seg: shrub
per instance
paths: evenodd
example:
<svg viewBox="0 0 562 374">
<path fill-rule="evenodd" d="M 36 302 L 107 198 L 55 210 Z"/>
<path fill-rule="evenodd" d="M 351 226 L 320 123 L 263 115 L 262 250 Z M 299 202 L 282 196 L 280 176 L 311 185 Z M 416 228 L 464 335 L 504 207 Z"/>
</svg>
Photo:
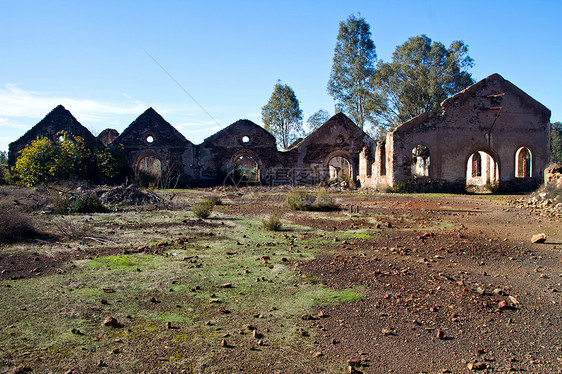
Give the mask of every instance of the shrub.
<svg viewBox="0 0 562 374">
<path fill-rule="evenodd" d="M 13 207 L 1 206 L 0 209 L 0 243 L 12 243 L 22 241 L 39 235 L 39 232 L 35 228 L 30 218 L 19 210 Z"/>
<path fill-rule="evenodd" d="M 70 217 L 61 217 L 52 221 L 54 225 L 62 236 L 67 239 L 81 239 L 89 235 L 92 230 L 91 226 L 87 224 L 79 222 L 74 219 Z"/>
<path fill-rule="evenodd" d="M 333 210 L 337 208 L 337 206 L 334 200 L 324 188 L 317 193 L 315 202 L 312 207 L 312 210 L 322 211 L 326 211 Z"/>
<path fill-rule="evenodd" d="M 293 190 L 287 194 L 285 201 L 288 208 L 292 210 L 305 211 L 323 211 L 336 209 L 337 207 L 333 199 L 326 190 L 322 190 L 316 194 L 309 192 L 301 188 Z"/>
<path fill-rule="evenodd" d="M 53 208 L 55 213 L 60 214 L 68 214 L 70 211 L 71 202 L 70 199 L 66 193 L 60 192 L 52 191 L 51 195 L 52 197 Z"/>
<path fill-rule="evenodd" d="M 191 209 L 196 217 L 205 219 L 209 217 L 215 206 L 214 202 L 208 199 L 203 199 L 205 200 L 202 200 Z"/>
<path fill-rule="evenodd" d="M 297 188 L 288 193 L 285 200 L 287 207 L 292 210 L 310 210 L 316 199 L 315 195 L 302 188 Z"/>
<path fill-rule="evenodd" d="M 280 213 L 278 212 L 273 212 L 267 219 L 263 219 L 262 222 L 264 228 L 269 231 L 280 231 L 282 227 L 282 223 L 280 219 Z"/>
<path fill-rule="evenodd" d="M 216 196 L 210 196 L 208 200 L 212 202 L 213 202 L 214 205 L 222 205 L 222 201 L 221 201 L 220 197 Z"/>
<path fill-rule="evenodd" d="M 70 211 L 74 213 L 85 213 L 104 212 L 108 210 L 103 206 L 101 202 L 97 196 L 93 194 L 86 194 L 81 196 L 70 205 Z"/>
<path fill-rule="evenodd" d="M 45 137 L 39 137 L 26 146 L 18 155 L 15 165 L 12 169 L 12 176 L 16 184 L 23 186 L 33 186 L 37 184 L 66 179 L 73 177 L 86 177 L 91 174 L 95 166 L 95 161 L 91 146 L 87 145 L 82 137 L 75 136 L 67 132 L 63 131 L 56 134 L 59 140 L 53 141 Z"/>
</svg>

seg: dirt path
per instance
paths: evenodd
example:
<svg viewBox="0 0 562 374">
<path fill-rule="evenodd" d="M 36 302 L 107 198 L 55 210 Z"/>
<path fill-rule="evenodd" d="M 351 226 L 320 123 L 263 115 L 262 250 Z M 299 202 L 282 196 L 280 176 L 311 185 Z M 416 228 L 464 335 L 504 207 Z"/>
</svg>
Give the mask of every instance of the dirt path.
<svg viewBox="0 0 562 374">
<path fill-rule="evenodd" d="M 328 285 L 341 288 L 361 286 L 365 288 L 364 300 L 323 310 L 331 317 L 314 323 L 322 338 L 318 343 L 318 351 L 329 357 L 361 360 L 365 373 L 464 372 L 477 368 L 490 372 L 523 371 L 537 373 L 560 373 L 562 366 L 561 297 L 562 225 L 506 204 L 507 200 L 496 196 L 470 196 L 430 197 L 421 196 L 391 196 L 381 201 L 367 199 L 357 205 L 375 214 L 385 210 L 395 215 L 407 215 L 415 222 L 444 219 L 457 227 L 452 230 L 433 231 L 413 230 L 413 224 L 387 230 L 377 237 L 362 242 L 355 248 L 321 256 L 311 262 L 300 264 L 299 270 L 319 277 Z M 547 232 L 547 244 L 530 244 L 530 237 L 539 232 Z"/>
</svg>

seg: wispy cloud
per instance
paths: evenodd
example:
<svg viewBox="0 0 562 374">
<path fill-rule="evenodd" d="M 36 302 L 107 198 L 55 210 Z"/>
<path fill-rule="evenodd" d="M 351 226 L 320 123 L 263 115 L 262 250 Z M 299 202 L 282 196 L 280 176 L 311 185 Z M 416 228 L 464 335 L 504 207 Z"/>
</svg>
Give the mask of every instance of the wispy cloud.
<svg viewBox="0 0 562 374">
<path fill-rule="evenodd" d="M 42 117 L 59 104 L 63 105 L 82 121 L 90 121 L 95 122 L 103 120 L 109 115 L 121 115 L 141 113 L 148 106 L 140 101 L 128 97 L 126 102 L 118 104 L 88 99 L 73 98 L 61 96 L 51 96 L 45 93 L 22 89 L 17 85 L 12 83 L 8 83 L 0 88 L 0 108 L 2 108 L 2 116 L 7 117 L 32 118 Z"/>
</svg>

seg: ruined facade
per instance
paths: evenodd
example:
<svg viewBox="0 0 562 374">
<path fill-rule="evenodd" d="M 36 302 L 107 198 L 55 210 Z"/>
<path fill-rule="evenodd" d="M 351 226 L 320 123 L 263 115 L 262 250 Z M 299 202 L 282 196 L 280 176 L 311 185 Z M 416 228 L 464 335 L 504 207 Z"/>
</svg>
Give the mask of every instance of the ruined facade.
<svg viewBox="0 0 562 374">
<path fill-rule="evenodd" d="M 44 117 L 45 118 L 29 130 L 20 138 L 9 145 L 8 159 L 10 167 L 14 166 L 18 153 L 39 136 L 46 137 L 53 141 L 58 140 L 58 135 L 62 130 L 84 138 L 85 143 L 99 145 L 97 140 L 86 127 L 79 123 L 73 115 L 60 104 Z"/>
<path fill-rule="evenodd" d="M 544 178 L 544 169 L 548 166 L 550 154 L 550 111 L 517 87 L 497 74 L 493 74 L 442 102 L 443 113 L 440 117 L 432 112 L 427 112 L 403 124 L 388 134 L 385 141 L 379 144 L 375 155 L 369 155 L 374 161 L 370 184 L 386 183 L 391 186 L 399 182 L 427 182 L 459 190 L 471 185 L 497 185 L 516 190 L 537 186 Z"/>
<path fill-rule="evenodd" d="M 316 184 L 328 181 L 336 181 L 373 187 L 383 185 L 393 186 L 399 183 L 424 183 L 449 189 L 463 189 L 468 185 L 498 184 L 516 189 L 538 184 L 543 178 L 549 159 L 550 111 L 514 85 L 495 73 L 446 100 L 442 103 L 443 115 L 427 112 L 401 125 L 387 135 L 385 140 L 377 143 L 342 113 L 338 113 L 299 143 L 288 150 L 278 151 L 275 138 L 261 127 L 248 120 L 239 120 L 196 145 L 190 142 L 152 108 L 147 109 L 119 135 L 115 130 L 104 130 L 96 140 L 63 106 L 57 107 L 20 139 L 10 145 L 10 165 L 14 164 L 18 152 L 39 135 L 55 138 L 58 131 L 65 130 L 81 136 L 102 146 L 119 146 L 124 148 L 135 177 L 161 178 L 171 175 L 178 175 L 183 185 L 258 184 L 268 185 L 287 184 Z"/>
</svg>

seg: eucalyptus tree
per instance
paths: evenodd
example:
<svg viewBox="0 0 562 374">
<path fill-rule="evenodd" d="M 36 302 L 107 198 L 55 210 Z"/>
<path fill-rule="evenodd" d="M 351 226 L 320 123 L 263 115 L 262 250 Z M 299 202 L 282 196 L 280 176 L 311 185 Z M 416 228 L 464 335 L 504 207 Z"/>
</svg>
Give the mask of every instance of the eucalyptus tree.
<svg viewBox="0 0 562 374">
<path fill-rule="evenodd" d="M 264 128 L 276 137 L 278 143 L 285 149 L 297 138 L 303 134 L 302 123 L 302 111 L 299 106 L 299 102 L 293 89 L 289 86 L 278 81 L 275 86 L 272 94 L 266 105 L 262 107 L 262 120 L 264 124 Z"/>
</svg>

